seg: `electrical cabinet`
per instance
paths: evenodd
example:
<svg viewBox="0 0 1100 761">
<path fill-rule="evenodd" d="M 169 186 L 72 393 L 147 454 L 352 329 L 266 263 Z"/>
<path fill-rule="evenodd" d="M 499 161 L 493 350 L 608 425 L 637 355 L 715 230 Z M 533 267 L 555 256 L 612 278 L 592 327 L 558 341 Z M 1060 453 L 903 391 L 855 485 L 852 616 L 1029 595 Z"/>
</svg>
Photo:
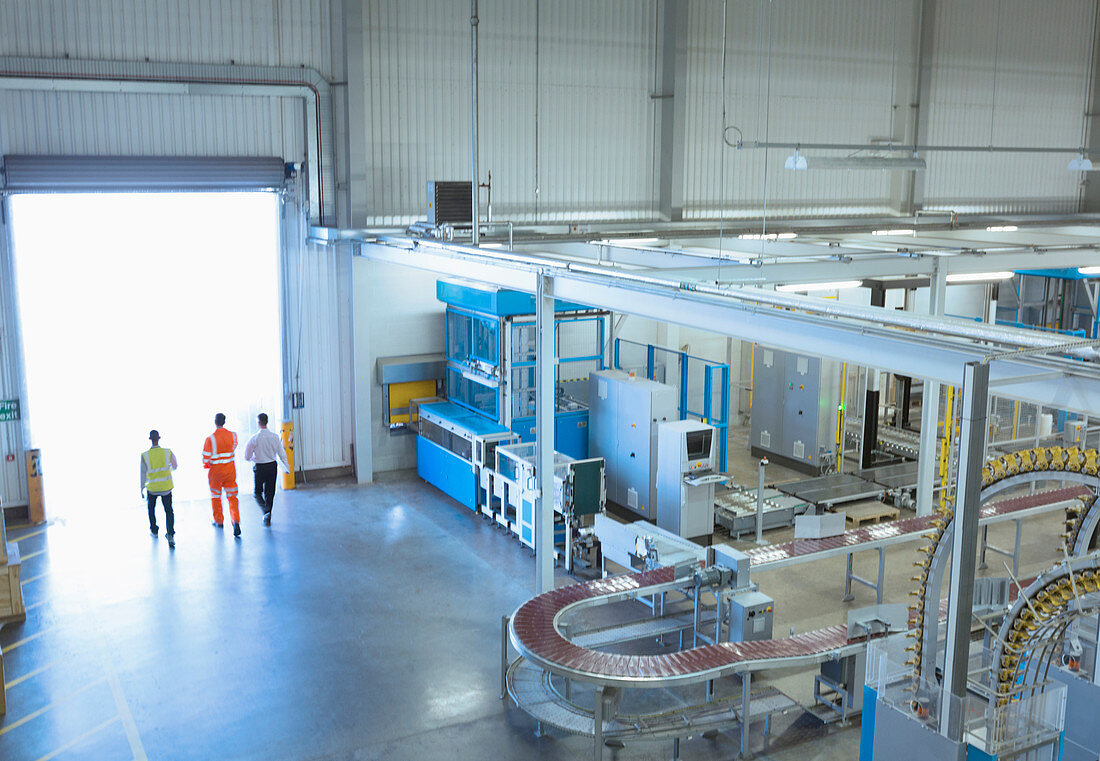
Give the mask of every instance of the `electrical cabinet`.
<svg viewBox="0 0 1100 761">
<path fill-rule="evenodd" d="M 755 591 L 748 591 L 730 597 L 729 640 L 733 642 L 765 640 L 772 639 L 774 600 L 765 594 Z"/>
<path fill-rule="evenodd" d="M 829 471 L 835 464 L 838 450 L 840 393 L 840 366 L 837 362 L 778 350 L 757 348 L 753 366 L 753 398 L 750 425 L 750 447 L 754 456 L 767 456 L 793 468 L 813 474 Z"/>
<path fill-rule="evenodd" d="M 588 448 L 591 456 L 604 458 L 606 465 L 608 499 L 646 518 L 656 519 L 657 426 L 661 423 L 678 420 L 678 394 L 673 387 L 629 375 L 619 370 L 603 370 L 590 374 Z"/>
<path fill-rule="evenodd" d="M 710 537 L 714 528 L 714 504 L 715 482 L 723 479 L 717 472 L 717 432 L 714 426 L 694 420 L 664 422 L 657 425 L 656 516 L 658 526 L 686 538 Z"/>
</svg>

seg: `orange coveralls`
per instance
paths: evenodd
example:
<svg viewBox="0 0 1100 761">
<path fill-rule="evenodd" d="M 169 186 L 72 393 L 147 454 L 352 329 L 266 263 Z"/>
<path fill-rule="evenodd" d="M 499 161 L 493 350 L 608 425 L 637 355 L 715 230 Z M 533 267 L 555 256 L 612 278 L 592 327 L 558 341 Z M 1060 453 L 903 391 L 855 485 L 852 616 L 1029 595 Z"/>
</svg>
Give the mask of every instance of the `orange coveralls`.
<svg viewBox="0 0 1100 761">
<path fill-rule="evenodd" d="M 238 442 L 236 434 L 223 428 L 218 428 L 215 432 L 206 438 L 203 451 L 203 463 L 208 472 L 214 521 L 219 524 L 223 524 L 223 516 L 221 494 L 223 487 L 228 499 L 230 516 L 234 524 L 240 523 L 234 455 Z"/>
</svg>

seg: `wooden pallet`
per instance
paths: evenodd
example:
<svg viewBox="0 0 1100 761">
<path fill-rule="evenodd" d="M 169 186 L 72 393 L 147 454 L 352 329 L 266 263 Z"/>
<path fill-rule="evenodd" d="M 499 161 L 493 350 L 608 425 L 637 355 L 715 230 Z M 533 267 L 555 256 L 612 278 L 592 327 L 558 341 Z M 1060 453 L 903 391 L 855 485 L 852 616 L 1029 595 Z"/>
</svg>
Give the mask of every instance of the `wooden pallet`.
<svg viewBox="0 0 1100 761">
<path fill-rule="evenodd" d="M 26 617 L 20 579 L 21 566 L 18 547 L 14 542 L 7 545 L 8 562 L 0 566 L 0 623 L 8 623 L 24 621 Z"/>
<path fill-rule="evenodd" d="M 868 505 L 848 508 L 844 511 L 847 523 L 852 527 L 857 527 L 867 524 L 874 524 L 896 520 L 900 514 L 899 509 L 883 504 L 878 505 Z"/>
</svg>

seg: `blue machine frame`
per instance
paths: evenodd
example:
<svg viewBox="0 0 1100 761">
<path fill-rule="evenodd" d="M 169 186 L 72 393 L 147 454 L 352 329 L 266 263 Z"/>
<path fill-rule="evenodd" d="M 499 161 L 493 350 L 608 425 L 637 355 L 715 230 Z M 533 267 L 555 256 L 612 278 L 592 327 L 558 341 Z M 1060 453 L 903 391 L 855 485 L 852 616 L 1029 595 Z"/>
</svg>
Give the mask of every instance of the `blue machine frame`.
<svg viewBox="0 0 1100 761">
<path fill-rule="evenodd" d="M 516 291 L 472 286 L 437 280 L 437 298 L 447 304 L 445 333 L 447 365 L 446 394 L 450 401 L 509 428 L 525 442 L 534 440 L 535 368 L 535 345 L 534 296 Z M 588 410 L 586 400 L 573 395 L 586 390 L 585 380 L 590 371 L 605 368 L 604 347 L 608 313 L 575 303 L 558 300 L 555 304 L 558 383 L 555 422 L 555 449 L 579 460 L 587 457 L 588 441 L 587 430 Z M 593 350 L 574 351 L 562 338 L 565 333 L 571 334 L 573 342 L 589 343 Z M 563 377 L 563 370 L 575 369 L 576 378 Z"/>
<path fill-rule="evenodd" d="M 730 366 L 680 351 L 619 338 L 615 338 L 613 363 L 614 369 L 623 370 L 620 359 L 621 345 L 639 347 L 645 351 L 645 378 L 676 386 L 679 393 L 678 411 L 681 421 L 693 416 L 719 429 L 719 470 L 724 473 L 727 469 L 729 429 L 730 385 Z M 700 412 L 689 407 L 689 389 L 693 374 L 693 362 L 701 365 L 703 377 L 702 401 L 704 406 Z M 672 355 L 677 359 L 679 370 L 677 379 L 655 377 L 658 353 Z M 715 406 L 715 373 L 719 375 L 717 381 L 720 399 Z"/>
</svg>

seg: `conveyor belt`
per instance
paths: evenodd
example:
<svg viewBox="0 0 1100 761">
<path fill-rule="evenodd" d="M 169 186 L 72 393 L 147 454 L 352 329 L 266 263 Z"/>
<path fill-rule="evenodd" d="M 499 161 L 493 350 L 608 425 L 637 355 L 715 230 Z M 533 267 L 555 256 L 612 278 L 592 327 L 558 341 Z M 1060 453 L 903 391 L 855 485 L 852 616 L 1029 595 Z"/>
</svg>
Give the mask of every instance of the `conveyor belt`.
<svg viewBox="0 0 1100 761">
<path fill-rule="evenodd" d="M 509 625 L 511 642 L 521 654 L 535 664 L 554 673 L 597 683 L 631 686 L 698 682 L 737 672 L 803 665 L 833 658 L 862 646 L 866 638 L 848 639 L 846 626 L 838 625 L 777 640 L 711 644 L 684 651 L 658 655 L 632 655 L 605 653 L 582 647 L 568 640 L 559 632 L 555 622 L 570 609 L 642 597 L 692 584 L 688 576 L 676 577 L 674 568 L 667 567 L 645 572 L 620 575 L 559 588 L 530 599 L 514 612 Z M 749 555 L 754 566 L 774 567 L 913 539 L 931 528 L 933 517 L 921 517 L 861 528 L 836 537 L 803 540 L 750 550 Z M 981 508 L 980 523 L 1014 519 L 1051 509 L 1089 491 L 1083 487 L 1076 486 L 1001 501 Z"/>
<path fill-rule="evenodd" d="M 815 539 L 801 539 L 781 544 L 758 547 L 747 550 L 753 568 L 770 569 L 847 554 L 915 540 L 922 534 L 932 530 L 935 516 L 909 518 L 850 530 L 838 536 Z M 1091 493 L 1085 486 L 1076 485 L 1062 489 L 1045 491 L 1021 497 L 1003 500 L 981 507 L 979 521 L 982 525 L 1019 518 L 1061 507 L 1082 495 Z"/>
<path fill-rule="evenodd" d="M 701 733 L 709 729 L 721 729 L 743 721 L 742 696 L 739 692 L 733 695 L 717 697 L 706 703 L 697 705 L 680 705 L 659 713 L 618 715 L 605 719 L 602 726 L 602 738 L 643 738 L 648 740 Z M 529 715 L 546 725 L 589 737 L 594 735 L 593 712 L 557 694 L 546 672 L 520 657 L 508 667 L 507 686 L 509 694 Z M 756 721 L 775 713 L 798 708 L 798 703 L 773 686 L 754 687 L 750 696 L 749 721 Z"/>
<path fill-rule="evenodd" d="M 511 618 L 510 631 L 513 644 L 524 657 L 552 672 L 599 683 L 638 687 L 645 682 L 667 684 L 696 682 L 740 671 L 820 660 L 849 645 L 859 645 L 864 640 L 848 640 L 846 626 L 835 626 L 780 640 L 714 644 L 662 655 L 626 655 L 597 652 L 575 645 L 560 634 L 555 625 L 556 619 L 568 609 L 579 604 L 597 604 L 600 598 L 624 599 L 651 594 L 678 582 L 671 567 L 646 572 L 622 575 L 556 589 L 533 598 L 520 607 Z M 691 580 L 684 578 L 678 581 L 686 586 Z"/>
</svg>

